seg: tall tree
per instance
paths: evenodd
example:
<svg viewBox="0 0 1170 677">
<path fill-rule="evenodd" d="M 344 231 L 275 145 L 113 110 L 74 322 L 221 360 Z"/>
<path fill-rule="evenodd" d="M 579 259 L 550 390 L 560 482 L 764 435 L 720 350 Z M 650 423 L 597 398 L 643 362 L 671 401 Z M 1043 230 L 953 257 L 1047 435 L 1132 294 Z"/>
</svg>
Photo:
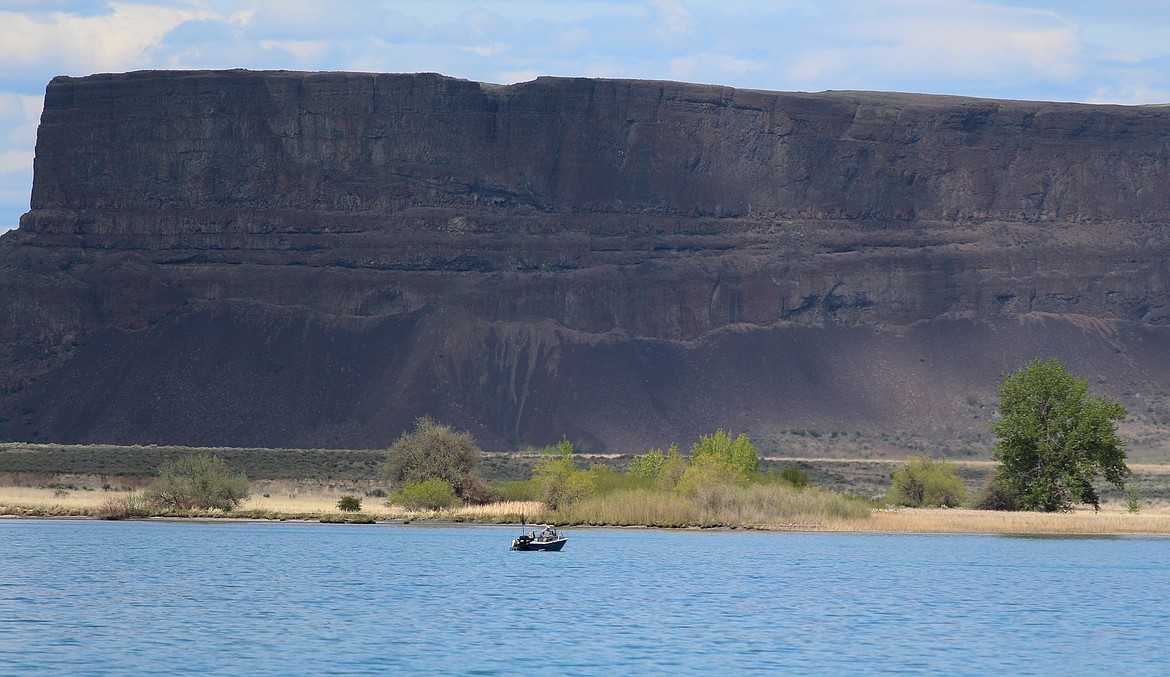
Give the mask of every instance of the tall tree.
<svg viewBox="0 0 1170 677">
<path fill-rule="evenodd" d="M 480 494 L 489 491 L 485 482 L 474 474 L 482 453 L 468 431 L 457 433 L 449 426 L 437 423 L 426 416 L 416 420 L 414 432 L 403 434 L 389 449 L 385 471 L 387 478 L 396 485 L 419 483 L 434 478 L 445 481 L 461 499 L 479 503 Z"/>
<path fill-rule="evenodd" d="M 1101 503 L 1092 482 L 1099 474 L 1120 489 L 1131 472 L 1125 463 L 1124 442 L 1117 437 L 1116 422 L 1125 418 L 1126 412 L 1118 402 L 1105 398 L 1089 398 L 1087 380 L 1075 378 L 1058 359 L 1053 358 L 1045 362 L 1037 359 L 1013 374 L 1006 375 L 999 386 L 999 418 L 990 425 L 997 437 L 993 459 L 1000 462 L 996 477 L 1001 486 L 1016 495 L 1023 509 L 1045 511 L 1069 511 L 1074 503 L 1088 503 L 1099 509 Z"/>
</svg>

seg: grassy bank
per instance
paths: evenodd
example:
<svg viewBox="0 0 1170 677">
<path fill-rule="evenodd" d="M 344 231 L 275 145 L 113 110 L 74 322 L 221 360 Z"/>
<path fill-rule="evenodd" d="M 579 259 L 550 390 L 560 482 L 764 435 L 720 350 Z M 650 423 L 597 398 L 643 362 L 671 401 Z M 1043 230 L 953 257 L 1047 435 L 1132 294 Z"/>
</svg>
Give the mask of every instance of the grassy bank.
<svg viewBox="0 0 1170 677">
<path fill-rule="evenodd" d="M 1164 507 L 1129 515 L 1121 505 L 1106 505 L 1102 512 L 1082 511 L 1054 514 L 938 509 L 873 510 L 864 502 L 813 489 L 803 491 L 803 498 L 787 492 L 763 491 L 769 487 L 748 487 L 700 502 L 658 492 L 619 492 L 602 499 L 592 499 L 555 514 L 536 502 L 508 502 L 436 512 L 408 511 L 376 497 L 364 497 L 360 516 L 381 522 L 430 520 L 500 524 L 537 523 L 545 522 L 566 526 L 598 525 L 682 528 L 730 527 L 766 530 L 847 532 L 1090 535 L 1129 534 L 1170 535 L 1170 509 Z M 344 521 L 356 516 L 337 511 L 337 500 L 358 488 L 351 484 L 296 481 L 260 481 L 253 484 L 254 495 L 230 515 L 215 511 L 152 514 L 163 516 Z M 19 516 L 102 517 L 110 502 L 133 496 L 137 491 L 78 484 L 75 477 L 73 488 L 0 486 L 0 515 Z"/>
<path fill-rule="evenodd" d="M 104 445 L 0 445 L 0 515 L 107 517 L 172 514 L 144 509 L 137 497 L 165 462 L 196 453 L 213 453 L 250 479 L 251 497 L 229 515 L 211 510 L 184 516 L 345 521 L 353 517 L 337 508 L 343 495 L 362 498 L 360 522 L 429 519 L 491 523 L 548 522 L 563 525 L 600 525 L 681 528 L 729 527 L 779 530 L 1012 533 L 1170 533 L 1170 465 L 1134 464 L 1129 484 L 1141 494 L 1141 513 L 1127 515 L 1125 497 L 1111 487 L 1102 487 L 1103 511 L 1066 514 L 1004 513 L 957 510 L 882 510 L 879 499 L 890 486 L 890 474 L 904 462 L 891 459 L 842 459 L 762 458 L 759 464 L 764 476 L 745 486 L 709 486 L 690 497 L 629 484 L 629 456 L 577 454 L 578 464 L 589 464 L 594 481 L 603 491 L 553 512 L 532 500 L 532 468 L 549 454 L 526 452 L 485 454 L 479 472 L 502 490 L 509 484 L 526 491 L 503 491 L 513 502 L 428 513 L 386 504 L 386 483 L 379 479 L 385 459 L 385 451 L 154 447 L 124 447 Z M 974 494 L 995 467 L 987 461 L 955 461 L 956 472 Z M 814 485 L 800 490 L 772 476 L 792 467 L 807 475 Z"/>
</svg>

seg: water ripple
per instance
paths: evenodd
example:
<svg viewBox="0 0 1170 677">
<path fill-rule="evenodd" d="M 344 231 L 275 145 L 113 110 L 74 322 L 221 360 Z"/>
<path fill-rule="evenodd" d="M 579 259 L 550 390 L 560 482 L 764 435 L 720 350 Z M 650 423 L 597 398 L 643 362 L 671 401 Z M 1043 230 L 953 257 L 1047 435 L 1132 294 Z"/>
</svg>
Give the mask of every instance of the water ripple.
<svg viewBox="0 0 1170 677">
<path fill-rule="evenodd" d="M 0 526 L 0 673 L 27 675 L 73 673 L 92 675 L 151 674 L 516 674 L 522 672 L 578 674 L 881 674 L 1096 673 L 1161 674 L 1163 638 L 1170 636 L 1170 541 L 1163 539 L 1032 540 L 974 536 L 914 536 L 576 530 L 562 553 L 513 553 L 506 549 L 514 530 L 499 527 L 58 521 L 11 520 Z"/>
</svg>

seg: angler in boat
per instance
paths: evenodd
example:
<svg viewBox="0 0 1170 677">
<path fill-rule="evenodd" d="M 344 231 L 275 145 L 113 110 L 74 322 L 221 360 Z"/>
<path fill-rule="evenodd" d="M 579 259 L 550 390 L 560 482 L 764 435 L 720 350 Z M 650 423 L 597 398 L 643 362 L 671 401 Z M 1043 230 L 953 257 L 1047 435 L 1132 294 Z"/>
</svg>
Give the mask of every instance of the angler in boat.
<svg viewBox="0 0 1170 677">
<path fill-rule="evenodd" d="M 523 551 L 539 550 L 548 551 L 560 551 L 567 541 L 566 537 L 551 526 L 546 526 L 539 532 L 533 531 L 522 535 L 512 541 L 511 549 Z"/>
</svg>

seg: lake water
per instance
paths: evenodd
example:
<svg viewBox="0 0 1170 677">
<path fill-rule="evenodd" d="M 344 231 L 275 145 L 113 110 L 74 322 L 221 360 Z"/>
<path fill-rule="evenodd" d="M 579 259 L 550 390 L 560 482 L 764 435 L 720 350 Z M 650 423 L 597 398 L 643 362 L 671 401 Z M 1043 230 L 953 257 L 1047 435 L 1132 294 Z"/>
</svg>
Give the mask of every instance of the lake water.
<svg viewBox="0 0 1170 677">
<path fill-rule="evenodd" d="M 337 525 L 236 522 L 127 522 L 0 520 L 0 675 L 215 674 L 221 675 L 362 674 L 863 674 L 1164 675 L 1170 632 L 1170 540 L 1158 538 L 1035 538 L 980 536 L 860 535 L 574 529 L 563 553 L 512 552 L 507 549 L 518 528 L 470 526 Z"/>
</svg>

